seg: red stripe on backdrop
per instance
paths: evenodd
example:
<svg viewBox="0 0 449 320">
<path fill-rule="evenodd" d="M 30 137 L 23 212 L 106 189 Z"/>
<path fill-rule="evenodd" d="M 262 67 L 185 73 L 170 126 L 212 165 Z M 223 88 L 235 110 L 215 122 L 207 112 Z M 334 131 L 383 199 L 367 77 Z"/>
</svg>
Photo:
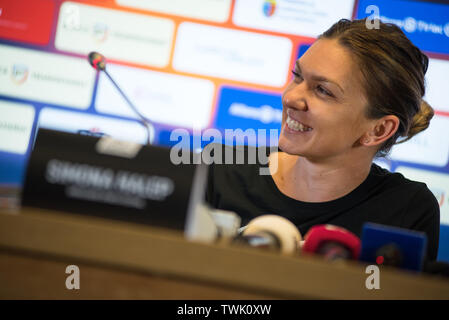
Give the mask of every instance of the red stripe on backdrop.
<svg viewBox="0 0 449 320">
<path fill-rule="evenodd" d="M 436 115 L 449 117 L 449 111 L 435 111 L 435 113 Z"/>
</svg>

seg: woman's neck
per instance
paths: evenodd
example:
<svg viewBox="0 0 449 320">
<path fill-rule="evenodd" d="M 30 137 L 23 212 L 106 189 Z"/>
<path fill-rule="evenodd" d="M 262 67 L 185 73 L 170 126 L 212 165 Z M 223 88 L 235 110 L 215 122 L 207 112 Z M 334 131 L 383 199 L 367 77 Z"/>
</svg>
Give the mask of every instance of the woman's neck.
<svg viewBox="0 0 449 320">
<path fill-rule="evenodd" d="M 306 158 L 294 155 L 290 155 L 282 152 L 270 154 L 270 167 L 271 174 L 279 190 L 286 195 L 294 199 L 306 202 L 324 202 L 334 200 L 342 197 L 349 193 L 359 186 L 368 176 L 371 166 L 372 159 L 369 157 L 357 157 L 357 161 L 343 157 L 339 159 L 333 159 L 329 161 L 311 161 Z M 273 161 L 273 157 L 277 157 L 278 162 L 277 167 L 271 165 Z"/>
</svg>

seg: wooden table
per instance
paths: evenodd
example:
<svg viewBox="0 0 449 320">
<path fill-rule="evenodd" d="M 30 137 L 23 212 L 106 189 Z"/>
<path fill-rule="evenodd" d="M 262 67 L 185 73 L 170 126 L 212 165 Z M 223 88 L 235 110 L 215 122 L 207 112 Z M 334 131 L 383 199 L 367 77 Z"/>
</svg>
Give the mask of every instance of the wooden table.
<svg viewBox="0 0 449 320">
<path fill-rule="evenodd" d="M 380 290 L 368 290 L 365 286 L 366 277 L 365 265 L 351 261 L 331 264 L 314 257 L 301 256 L 289 257 L 256 249 L 237 247 L 222 243 L 206 244 L 186 241 L 181 233 L 163 229 L 104 219 L 31 208 L 23 208 L 14 212 L 0 209 L 0 299 L 7 299 L 449 299 L 449 283 L 447 279 L 382 267 L 380 274 Z M 67 290 L 65 283 L 68 276 L 65 272 L 68 265 L 77 265 L 80 270 L 80 290 Z"/>
</svg>

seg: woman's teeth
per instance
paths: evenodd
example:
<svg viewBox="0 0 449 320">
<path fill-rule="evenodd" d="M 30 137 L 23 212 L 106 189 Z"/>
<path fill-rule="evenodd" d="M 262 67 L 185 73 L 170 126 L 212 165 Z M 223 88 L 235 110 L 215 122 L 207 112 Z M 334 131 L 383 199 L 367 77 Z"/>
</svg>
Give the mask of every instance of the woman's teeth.
<svg viewBox="0 0 449 320">
<path fill-rule="evenodd" d="M 313 129 L 311 128 L 306 126 L 295 120 L 294 120 L 288 116 L 287 117 L 286 123 L 291 130 L 303 132 L 310 131 Z"/>
</svg>

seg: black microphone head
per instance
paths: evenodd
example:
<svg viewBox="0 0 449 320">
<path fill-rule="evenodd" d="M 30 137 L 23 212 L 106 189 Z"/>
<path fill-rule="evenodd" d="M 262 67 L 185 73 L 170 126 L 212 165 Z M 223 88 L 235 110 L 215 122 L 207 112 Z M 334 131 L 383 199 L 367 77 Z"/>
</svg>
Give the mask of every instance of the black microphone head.
<svg viewBox="0 0 449 320">
<path fill-rule="evenodd" d="M 425 265 L 424 266 L 423 271 L 430 274 L 442 276 L 449 277 L 449 264 L 448 262 L 440 261 L 426 261 Z"/>
<path fill-rule="evenodd" d="M 106 67 L 106 61 L 105 57 L 101 54 L 97 52 L 90 52 L 88 55 L 88 60 L 91 65 L 97 70 L 104 71 Z"/>
<path fill-rule="evenodd" d="M 403 256 L 400 248 L 394 243 L 388 243 L 381 247 L 376 251 L 376 255 L 377 257 L 382 256 L 383 258 L 383 265 L 398 267 L 402 266 L 403 260 Z"/>
</svg>

